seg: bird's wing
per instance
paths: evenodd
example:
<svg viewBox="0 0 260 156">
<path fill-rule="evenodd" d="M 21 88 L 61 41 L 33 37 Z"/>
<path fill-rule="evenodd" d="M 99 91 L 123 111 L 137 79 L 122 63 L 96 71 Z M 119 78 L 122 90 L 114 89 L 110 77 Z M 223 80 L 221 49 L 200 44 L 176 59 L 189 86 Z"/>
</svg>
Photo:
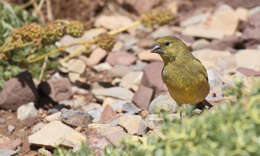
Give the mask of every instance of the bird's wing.
<svg viewBox="0 0 260 156">
<path fill-rule="evenodd" d="M 204 76 L 207 81 L 208 79 L 208 75 L 206 69 L 202 64 L 200 60 L 194 57 L 195 58 L 194 61 L 192 61 L 193 66 L 197 67 L 192 69 L 198 70 L 200 70 L 196 72 L 199 72 Z"/>
</svg>

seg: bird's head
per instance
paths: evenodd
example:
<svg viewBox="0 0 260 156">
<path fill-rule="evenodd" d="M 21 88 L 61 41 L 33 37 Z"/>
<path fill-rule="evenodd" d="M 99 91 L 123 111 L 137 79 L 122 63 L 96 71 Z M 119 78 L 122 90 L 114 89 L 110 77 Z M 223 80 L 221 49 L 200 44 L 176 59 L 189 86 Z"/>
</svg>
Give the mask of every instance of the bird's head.
<svg viewBox="0 0 260 156">
<path fill-rule="evenodd" d="M 152 52 L 153 53 L 157 53 L 161 56 L 165 63 L 170 62 L 168 61 L 173 61 L 177 58 L 176 57 L 184 56 L 189 53 L 188 47 L 185 44 L 185 43 L 176 37 L 170 36 L 164 36 L 166 37 L 162 37 L 156 40 L 157 44 L 153 47 Z"/>
</svg>

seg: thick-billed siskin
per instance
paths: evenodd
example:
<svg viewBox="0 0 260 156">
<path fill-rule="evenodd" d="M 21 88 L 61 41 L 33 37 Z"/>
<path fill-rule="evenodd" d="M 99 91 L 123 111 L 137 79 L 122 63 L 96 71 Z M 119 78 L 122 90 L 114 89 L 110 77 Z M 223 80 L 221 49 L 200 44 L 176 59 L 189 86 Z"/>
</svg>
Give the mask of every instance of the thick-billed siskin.
<svg viewBox="0 0 260 156">
<path fill-rule="evenodd" d="M 169 92 L 172 97 L 177 103 L 178 105 L 187 104 L 197 104 L 202 103 L 209 106 L 210 105 L 205 99 L 209 92 L 210 87 L 208 81 L 207 71 L 200 61 L 193 56 L 186 45 L 179 39 L 175 37 L 171 37 L 167 36 L 168 37 L 162 37 L 157 40 L 157 44 L 152 50 L 152 52 L 160 54 L 162 58 L 164 63 L 164 67 L 162 73 L 162 78 L 167 87 Z"/>
</svg>

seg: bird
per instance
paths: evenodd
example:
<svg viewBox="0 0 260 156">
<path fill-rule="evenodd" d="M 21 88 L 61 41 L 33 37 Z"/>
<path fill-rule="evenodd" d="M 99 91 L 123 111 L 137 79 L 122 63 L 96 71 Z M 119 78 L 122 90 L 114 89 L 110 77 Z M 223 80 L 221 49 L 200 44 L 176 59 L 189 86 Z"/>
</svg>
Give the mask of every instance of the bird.
<svg viewBox="0 0 260 156">
<path fill-rule="evenodd" d="M 185 104 L 191 104 L 196 106 L 194 107 L 199 109 L 204 110 L 206 106 L 210 108 L 213 106 L 204 98 L 209 94 L 210 86 L 208 81 L 208 77 L 206 69 L 198 59 L 193 56 L 188 47 L 182 40 L 176 37 L 172 36 L 164 36 L 156 40 L 156 45 L 152 48 L 151 52 L 156 53 L 160 55 L 163 61 L 164 65 L 161 74 L 163 82 L 165 83 L 168 89 L 170 96 L 176 101 L 177 105 L 181 106 Z"/>
</svg>

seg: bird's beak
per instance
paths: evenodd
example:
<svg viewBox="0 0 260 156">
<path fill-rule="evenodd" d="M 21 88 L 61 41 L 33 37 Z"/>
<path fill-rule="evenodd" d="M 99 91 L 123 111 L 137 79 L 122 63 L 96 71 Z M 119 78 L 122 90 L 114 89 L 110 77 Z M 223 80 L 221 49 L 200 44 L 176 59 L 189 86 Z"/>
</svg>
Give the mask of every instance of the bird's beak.
<svg viewBox="0 0 260 156">
<path fill-rule="evenodd" d="M 151 52 L 154 53 L 162 54 L 163 52 L 162 48 L 158 45 L 156 45 L 152 48 Z"/>
</svg>

